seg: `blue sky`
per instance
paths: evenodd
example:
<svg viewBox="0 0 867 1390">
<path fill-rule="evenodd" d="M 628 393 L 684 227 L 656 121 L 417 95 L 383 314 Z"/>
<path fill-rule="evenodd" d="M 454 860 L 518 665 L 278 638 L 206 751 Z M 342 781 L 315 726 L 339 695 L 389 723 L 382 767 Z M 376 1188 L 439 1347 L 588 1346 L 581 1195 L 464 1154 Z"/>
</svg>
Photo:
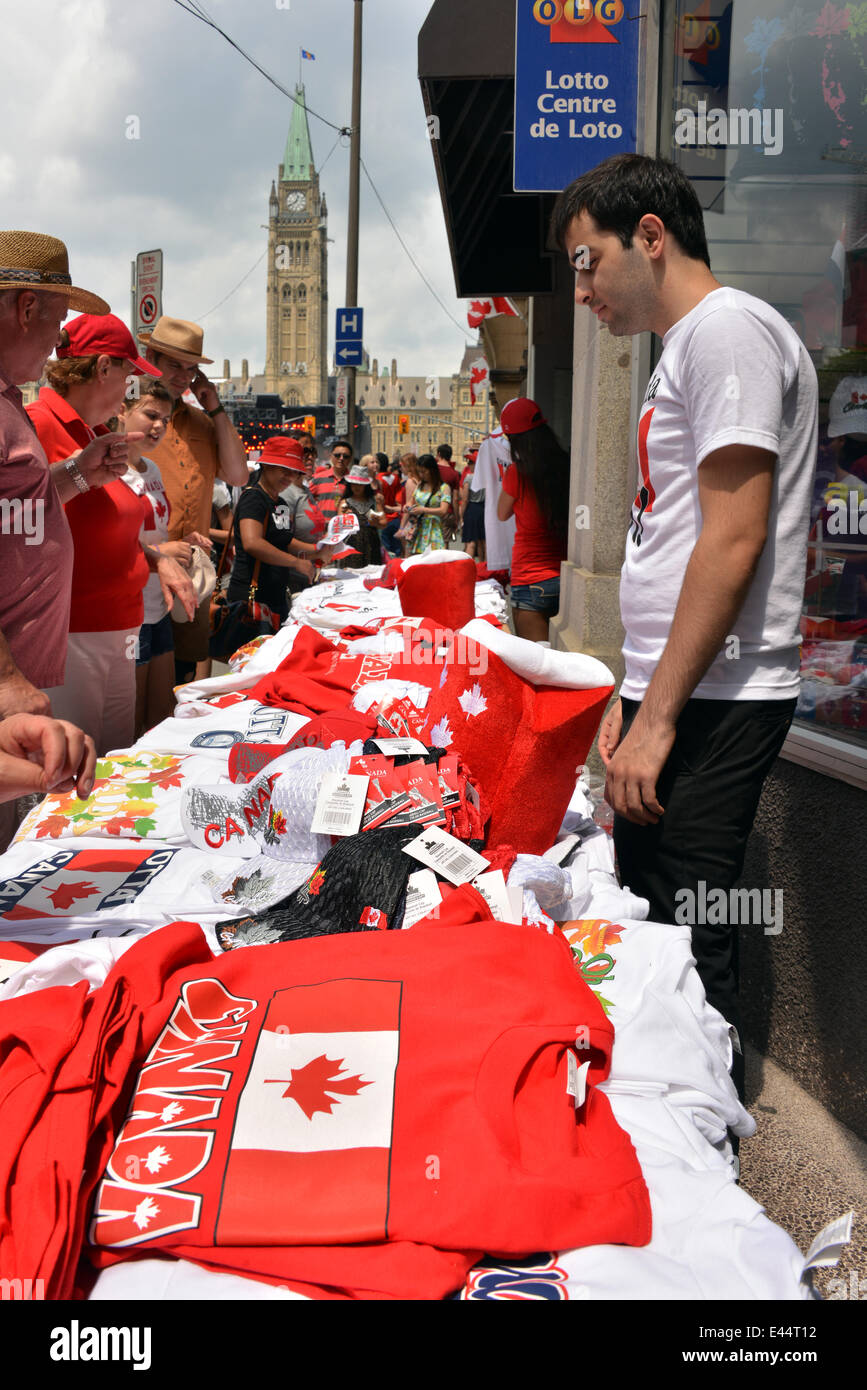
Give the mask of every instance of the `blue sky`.
<svg viewBox="0 0 867 1390">
<path fill-rule="evenodd" d="M 264 367 L 264 259 L 220 309 L 215 307 L 249 271 L 266 245 L 267 196 L 283 152 L 292 105 L 221 38 L 171 0 L 136 7 L 127 0 L 4 0 L 0 76 L 4 98 L 4 138 L 0 161 L 1 224 L 51 233 L 67 242 L 74 282 L 102 294 L 121 317 L 129 318 L 129 263 L 137 251 L 161 246 L 165 256 L 164 312 L 203 322 L 206 354 L 238 371 L 243 356 L 255 371 Z M 466 323 L 465 303 L 457 301 L 417 74 L 417 36 L 431 0 L 365 0 L 362 155 L 402 235 L 459 325 Z M 261 0 L 206 0 L 210 16 L 291 90 L 298 77 L 298 48 L 314 52 L 317 61 L 302 63 L 309 106 L 339 126 L 350 124 L 353 2 L 348 0 Z M 366 311 L 366 348 L 383 363 L 396 356 L 402 374 L 455 372 L 470 331 L 461 332 L 429 293 L 401 249 L 362 174 L 359 298 Z M 310 115 L 311 138 L 329 209 L 329 302 L 331 311 L 344 302 L 349 151 L 330 128 Z M 138 117 L 139 139 L 127 139 L 131 116 Z"/>
</svg>

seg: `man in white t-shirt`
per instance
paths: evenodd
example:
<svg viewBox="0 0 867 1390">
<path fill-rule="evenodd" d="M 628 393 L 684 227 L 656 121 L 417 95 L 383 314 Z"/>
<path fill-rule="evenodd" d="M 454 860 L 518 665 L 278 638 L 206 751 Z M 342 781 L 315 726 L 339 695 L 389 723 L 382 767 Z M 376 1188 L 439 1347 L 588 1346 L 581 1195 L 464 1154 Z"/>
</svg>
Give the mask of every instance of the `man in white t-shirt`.
<svg viewBox="0 0 867 1390">
<path fill-rule="evenodd" d="M 576 271 L 576 303 L 589 308 L 615 337 L 653 330 L 664 346 L 646 391 L 638 426 L 639 479 L 620 582 L 626 673 L 620 696 L 600 730 L 599 750 L 607 769 L 606 795 L 615 812 L 615 840 L 623 883 L 651 901 L 651 918 L 690 922 L 700 974 L 712 1003 L 737 1026 L 737 935 L 726 911 L 699 909 L 713 888 L 728 893 L 739 877 L 764 778 L 780 750 L 793 715 L 799 688 L 799 630 L 817 436 L 817 379 L 802 341 L 777 311 L 753 296 L 721 286 L 711 273 L 701 207 L 691 184 L 676 166 L 665 160 L 626 154 L 608 160 L 563 190 L 551 226 Z"/>
</svg>

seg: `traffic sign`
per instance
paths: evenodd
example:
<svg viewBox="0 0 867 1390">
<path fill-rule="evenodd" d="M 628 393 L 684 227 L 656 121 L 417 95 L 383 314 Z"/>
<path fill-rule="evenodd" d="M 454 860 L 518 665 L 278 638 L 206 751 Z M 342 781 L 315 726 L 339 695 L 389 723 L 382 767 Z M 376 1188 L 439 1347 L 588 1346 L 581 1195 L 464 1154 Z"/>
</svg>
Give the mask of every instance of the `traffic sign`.
<svg viewBox="0 0 867 1390">
<path fill-rule="evenodd" d="M 354 366 L 361 365 L 363 360 L 362 340 L 337 339 L 335 355 L 339 366 Z"/>
<path fill-rule="evenodd" d="M 163 252 L 159 249 L 138 253 L 135 264 L 135 306 L 133 330 L 134 334 L 150 329 L 162 312 Z"/>
<path fill-rule="evenodd" d="M 337 308 L 336 315 L 336 339 L 359 340 L 363 339 L 363 319 L 364 313 L 363 309 L 356 307 Z"/>
</svg>

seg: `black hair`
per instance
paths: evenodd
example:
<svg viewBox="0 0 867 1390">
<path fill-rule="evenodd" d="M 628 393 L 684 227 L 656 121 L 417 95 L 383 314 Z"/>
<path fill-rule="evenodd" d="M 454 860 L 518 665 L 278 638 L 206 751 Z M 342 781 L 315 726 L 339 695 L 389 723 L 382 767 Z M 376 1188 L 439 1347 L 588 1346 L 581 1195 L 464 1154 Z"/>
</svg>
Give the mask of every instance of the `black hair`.
<svg viewBox="0 0 867 1390">
<path fill-rule="evenodd" d="M 437 448 L 437 455 L 446 461 L 447 463 L 451 463 L 453 452 L 452 448 L 449 444 L 445 443 L 439 445 Z"/>
<path fill-rule="evenodd" d="M 353 447 L 351 441 L 345 438 L 339 437 L 334 439 L 331 445 L 331 452 L 332 452 L 339 447 L 350 449 L 350 453 L 354 453 Z"/>
<path fill-rule="evenodd" d="M 567 528 L 570 479 L 570 460 L 548 424 L 541 424 L 528 431 L 508 436 L 512 458 L 520 478 L 532 491 L 540 511 L 549 529 L 563 535 Z"/>
<path fill-rule="evenodd" d="M 387 454 L 383 452 L 377 452 L 375 456 L 380 466 L 381 471 L 386 472 L 389 470 L 390 462 Z"/>
<path fill-rule="evenodd" d="M 615 233 L 625 248 L 630 249 L 640 218 L 649 213 L 658 217 L 688 257 L 710 263 L 701 205 L 693 186 L 679 167 L 670 160 L 635 154 L 620 154 L 609 158 L 573 182 L 558 195 L 551 217 L 550 235 L 561 246 L 565 246 L 566 234 L 573 220 L 585 211 L 603 231 Z"/>
<path fill-rule="evenodd" d="M 418 456 L 417 462 L 420 470 L 424 469 L 428 470 L 437 481 L 437 486 L 442 485 L 442 480 L 435 457 L 428 453 Z M 419 479 L 419 486 L 423 486 L 423 481 Z"/>
</svg>

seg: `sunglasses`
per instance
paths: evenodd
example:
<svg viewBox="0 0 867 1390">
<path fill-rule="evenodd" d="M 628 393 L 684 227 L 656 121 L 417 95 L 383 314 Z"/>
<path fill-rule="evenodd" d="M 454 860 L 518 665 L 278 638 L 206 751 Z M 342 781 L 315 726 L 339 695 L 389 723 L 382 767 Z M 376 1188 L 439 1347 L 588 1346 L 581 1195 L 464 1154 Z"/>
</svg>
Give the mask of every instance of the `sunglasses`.
<svg viewBox="0 0 867 1390">
<path fill-rule="evenodd" d="M 344 460 L 351 459 L 352 455 L 349 453 L 336 453 L 332 456 L 336 459 Z"/>
</svg>

